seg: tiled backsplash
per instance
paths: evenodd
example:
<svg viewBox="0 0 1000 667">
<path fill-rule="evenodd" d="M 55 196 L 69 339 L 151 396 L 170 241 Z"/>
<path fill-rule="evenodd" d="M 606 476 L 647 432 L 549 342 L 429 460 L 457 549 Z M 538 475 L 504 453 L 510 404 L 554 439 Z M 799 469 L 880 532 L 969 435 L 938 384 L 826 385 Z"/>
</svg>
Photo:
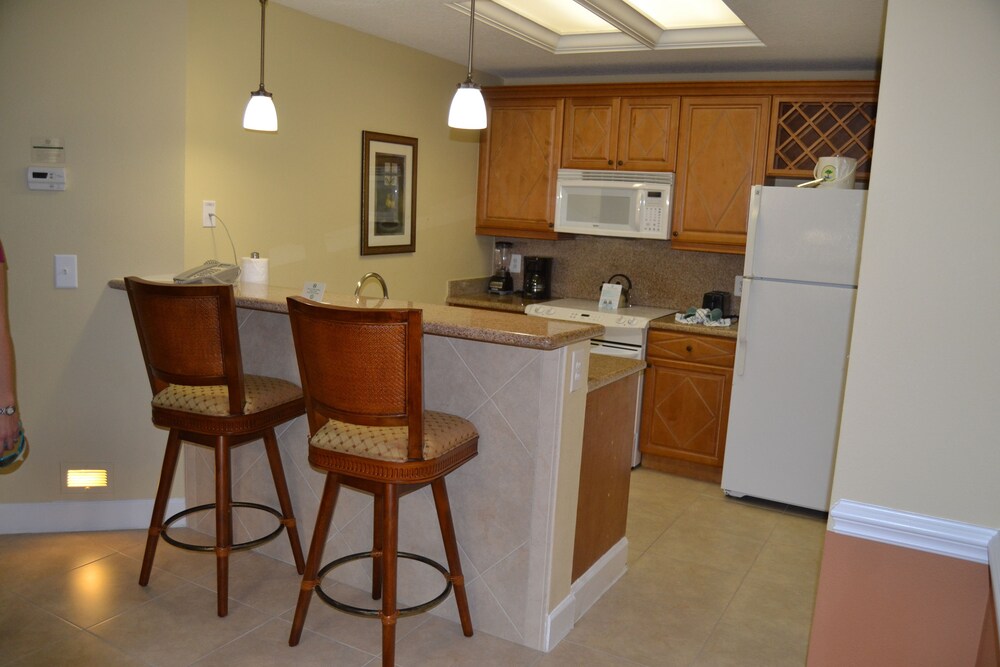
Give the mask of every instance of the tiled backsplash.
<svg viewBox="0 0 1000 667">
<path fill-rule="evenodd" d="M 553 257 L 552 294 L 555 299 L 564 297 L 598 299 L 602 283 L 614 274 L 626 274 L 632 282 L 631 303 L 637 305 L 671 307 L 683 310 L 692 306 L 700 307 L 703 294 L 708 291 L 733 291 L 735 276 L 742 274 L 744 256 L 673 250 L 668 242 L 660 241 L 579 236 L 572 239 L 553 241 L 518 239 L 502 239 L 513 243 L 512 253 L 523 255 Z M 523 274 L 514 274 L 514 287 L 518 290 L 522 287 Z M 739 299 L 733 298 L 733 310 L 737 310 Z"/>
</svg>

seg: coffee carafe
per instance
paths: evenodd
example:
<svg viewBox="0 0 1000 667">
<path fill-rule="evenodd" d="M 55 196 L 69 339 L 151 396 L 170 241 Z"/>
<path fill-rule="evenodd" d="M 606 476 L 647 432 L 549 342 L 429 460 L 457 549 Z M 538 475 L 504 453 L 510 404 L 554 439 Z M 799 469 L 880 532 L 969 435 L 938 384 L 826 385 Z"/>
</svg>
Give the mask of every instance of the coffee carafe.
<svg viewBox="0 0 1000 667">
<path fill-rule="evenodd" d="M 508 295 L 513 293 L 513 281 L 509 270 L 510 264 L 512 244 L 509 242 L 499 241 L 495 243 L 494 254 L 494 263 L 493 274 L 489 281 L 488 288 L 488 292 L 492 294 Z"/>
<path fill-rule="evenodd" d="M 542 300 L 551 298 L 552 257 L 524 257 L 524 266 L 523 299 L 529 299 Z"/>
</svg>

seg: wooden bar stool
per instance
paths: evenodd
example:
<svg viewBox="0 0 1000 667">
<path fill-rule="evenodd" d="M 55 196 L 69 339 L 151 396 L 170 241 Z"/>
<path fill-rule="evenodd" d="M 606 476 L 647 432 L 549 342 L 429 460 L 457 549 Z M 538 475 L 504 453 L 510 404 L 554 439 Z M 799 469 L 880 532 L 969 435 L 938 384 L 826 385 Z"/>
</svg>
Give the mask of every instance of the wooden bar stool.
<svg viewBox="0 0 1000 667">
<path fill-rule="evenodd" d="M 314 588 L 318 596 L 336 609 L 356 615 L 382 619 L 382 665 L 394 665 L 396 618 L 425 611 L 442 602 L 453 588 L 464 635 L 473 636 L 472 626 L 444 476 L 477 455 L 478 433 L 470 422 L 457 416 L 423 410 L 422 361 L 422 312 L 416 309 L 350 309 L 318 304 L 299 297 L 289 297 L 288 308 L 309 423 L 309 462 L 327 474 L 288 644 L 295 646 L 299 641 Z M 374 495 L 373 545 L 371 551 L 350 554 L 319 567 L 341 484 Z M 449 567 L 415 554 L 398 551 L 398 498 L 430 483 Z M 372 599 L 382 598 L 381 610 L 357 608 L 335 600 L 319 586 L 324 574 L 344 563 L 368 557 L 373 558 Z M 399 557 L 421 561 L 440 571 L 447 581 L 443 593 L 425 603 L 400 610 L 397 605 L 397 561 Z"/>
<path fill-rule="evenodd" d="M 129 276 L 125 282 L 153 395 L 152 423 L 169 431 L 139 579 L 140 586 L 148 583 L 159 538 L 173 545 L 195 551 L 215 551 L 217 562 L 217 604 L 220 617 L 228 614 L 228 564 L 230 551 L 256 547 L 286 530 L 298 573 L 304 572 L 303 556 L 274 428 L 304 413 L 302 391 L 296 384 L 275 378 L 243 374 L 234 292 L 231 285 L 176 285 L 151 282 Z M 215 503 L 189 508 L 163 520 L 182 440 L 215 449 Z M 258 503 L 234 502 L 231 496 L 230 448 L 263 439 L 281 511 Z M 215 509 L 215 547 L 190 544 L 169 536 L 166 529 L 182 516 Z M 233 545 L 232 514 L 233 506 L 272 513 L 278 520 L 277 528 L 266 536 Z"/>
</svg>

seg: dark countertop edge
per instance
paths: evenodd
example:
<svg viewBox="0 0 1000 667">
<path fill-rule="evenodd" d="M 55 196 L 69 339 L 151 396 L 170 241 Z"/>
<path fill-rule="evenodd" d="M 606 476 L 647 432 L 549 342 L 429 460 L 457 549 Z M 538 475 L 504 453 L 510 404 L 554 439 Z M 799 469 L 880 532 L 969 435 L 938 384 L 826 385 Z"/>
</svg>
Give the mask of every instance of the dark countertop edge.
<svg viewBox="0 0 1000 667">
<path fill-rule="evenodd" d="M 424 312 L 424 334 L 514 346 L 528 349 L 553 350 L 600 335 L 604 331 L 601 325 L 571 323 L 525 316 L 522 311 L 505 312 L 447 305 L 427 304 L 408 301 L 339 295 L 326 295 L 324 303 L 349 307 L 392 308 L 421 308 Z M 276 286 L 242 286 L 242 290 L 260 290 L 261 294 L 240 294 L 241 285 L 237 284 L 236 307 L 288 315 L 286 297 L 297 294 L 300 290 Z M 110 288 L 124 291 L 125 287 L 123 277 L 107 281 Z M 159 275 L 151 279 L 164 279 Z"/>
</svg>

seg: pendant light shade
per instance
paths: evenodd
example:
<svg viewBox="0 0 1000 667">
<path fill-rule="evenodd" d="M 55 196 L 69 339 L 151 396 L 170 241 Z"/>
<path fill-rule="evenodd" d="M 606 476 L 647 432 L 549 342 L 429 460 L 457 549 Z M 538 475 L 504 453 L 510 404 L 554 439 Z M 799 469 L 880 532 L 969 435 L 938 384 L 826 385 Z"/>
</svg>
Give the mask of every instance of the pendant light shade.
<svg viewBox="0 0 1000 667">
<path fill-rule="evenodd" d="M 276 132 L 278 128 L 276 111 L 271 93 L 266 91 L 264 83 L 265 28 L 265 12 L 267 0 L 260 0 L 261 8 L 261 44 L 260 67 L 260 80 L 259 89 L 251 92 L 249 101 L 246 107 L 243 119 L 243 128 L 250 130 L 269 132 Z"/>
<path fill-rule="evenodd" d="M 460 129 L 484 129 L 487 124 L 487 119 L 484 99 L 479 85 L 472 80 L 473 53 L 475 14 L 475 0 L 471 0 L 468 63 L 468 75 L 466 80 L 459 84 L 451 104 L 448 121 L 449 127 Z"/>
</svg>

